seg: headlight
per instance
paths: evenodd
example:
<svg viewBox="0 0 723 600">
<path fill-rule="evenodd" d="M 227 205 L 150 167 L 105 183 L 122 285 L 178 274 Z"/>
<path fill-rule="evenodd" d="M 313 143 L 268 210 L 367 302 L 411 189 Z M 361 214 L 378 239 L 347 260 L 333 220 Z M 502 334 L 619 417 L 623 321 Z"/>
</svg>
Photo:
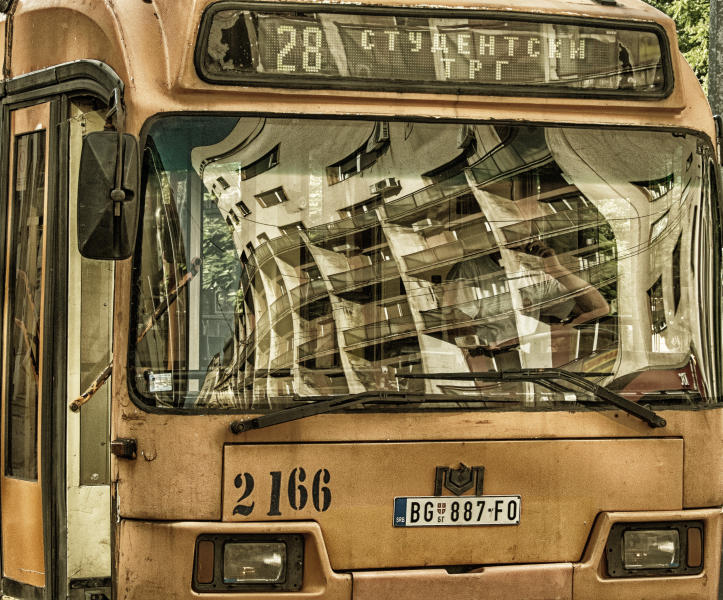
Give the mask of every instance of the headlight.
<svg viewBox="0 0 723 600">
<path fill-rule="evenodd" d="M 703 523 L 699 521 L 683 521 L 679 522 L 616 523 L 612 526 L 606 546 L 607 574 L 612 577 L 630 577 L 684 575 L 696 574 L 702 572 L 702 547 Z"/>
<path fill-rule="evenodd" d="M 629 530 L 624 532 L 622 539 L 622 546 L 623 564 L 626 569 L 669 569 L 678 567 L 680 563 L 679 553 L 680 547 L 679 531 L 675 530 Z"/>
<path fill-rule="evenodd" d="M 287 592 L 300 590 L 303 582 L 304 539 L 302 535 L 294 534 L 262 535 L 264 534 L 240 535 L 199 535 L 196 544 L 194 566 L 193 587 L 196 592 L 226 591 L 249 592 Z"/>
<path fill-rule="evenodd" d="M 275 542 L 233 542 L 224 544 L 223 563 L 223 583 L 280 583 L 285 582 L 287 553 L 285 543 Z"/>
</svg>

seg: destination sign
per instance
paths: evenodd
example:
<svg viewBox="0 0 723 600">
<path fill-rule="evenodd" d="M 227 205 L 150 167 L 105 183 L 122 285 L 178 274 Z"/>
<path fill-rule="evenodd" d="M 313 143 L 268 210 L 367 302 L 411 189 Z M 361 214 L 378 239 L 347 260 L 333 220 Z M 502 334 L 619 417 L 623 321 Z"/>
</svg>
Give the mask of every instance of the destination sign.
<svg viewBox="0 0 723 600">
<path fill-rule="evenodd" d="M 622 26 L 546 22 L 535 19 L 471 18 L 468 11 L 462 16 L 433 16 L 430 10 L 422 17 L 419 10 L 376 13 L 322 11 L 294 4 L 297 9 L 281 8 L 254 10 L 236 2 L 218 2 L 205 14 L 196 56 L 198 71 L 205 80 L 222 83 L 373 88 L 406 90 L 427 88 L 431 91 L 478 93 L 525 89 L 571 94 L 619 93 L 645 96 L 665 94 L 668 84 L 659 31 Z"/>
</svg>

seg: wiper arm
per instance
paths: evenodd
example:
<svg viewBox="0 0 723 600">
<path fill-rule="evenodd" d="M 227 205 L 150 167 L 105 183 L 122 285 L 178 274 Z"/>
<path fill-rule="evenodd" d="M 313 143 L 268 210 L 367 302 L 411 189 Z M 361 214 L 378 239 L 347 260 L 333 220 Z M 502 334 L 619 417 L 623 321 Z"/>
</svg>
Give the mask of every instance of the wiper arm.
<svg viewBox="0 0 723 600">
<path fill-rule="evenodd" d="M 433 401 L 475 402 L 486 401 L 482 398 L 467 396 L 452 396 L 443 394 L 439 395 L 401 391 L 370 390 L 357 393 L 338 396 L 311 396 L 297 399 L 308 402 L 302 405 L 287 408 L 249 419 L 234 421 L 230 426 L 230 430 L 235 434 L 241 433 L 254 429 L 258 429 L 305 418 L 311 416 L 328 413 L 340 409 L 348 408 L 361 404 L 372 402 L 376 404 L 386 403 L 395 404 L 415 403 Z"/>
<path fill-rule="evenodd" d="M 587 391 L 632 415 L 648 423 L 651 427 L 658 428 L 666 426 L 666 420 L 658 415 L 653 411 L 618 394 L 602 386 L 587 380 L 586 377 L 609 375 L 608 373 L 587 373 L 583 374 L 555 368 L 542 368 L 538 369 L 524 369 L 512 371 L 491 372 L 435 373 L 413 373 L 396 376 L 401 379 L 430 379 L 494 381 L 503 382 L 517 381 L 538 382 L 549 389 L 571 391 L 575 391 L 564 387 L 556 380 L 564 380 L 582 389 Z"/>
<path fill-rule="evenodd" d="M 165 299 L 161 301 L 152 314 L 147 320 L 143 330 L 139 334 L 136 340 L 136 344 L 141 342 L 147 334 L 175 301 L 179 295 L 195 276 L 199 274 L 202 262 L 200 258 L 197 257 L 191 260 L 191 268 L 178 283 L 175 288 L 166 295 Z M 112 359 L 105 368 L 96 378 L 86 390 L 71 403 L 69 407 L 71 411 L 76 412 L 95 395 L 95 394 L 110 377 L 112 373 L 113 363 Z"/>
<path fill-rule="evenodd" d="M 609 402 L 615 406 L 645 421 L 652 427 L 663 427 L 667 424 L 664 419 L 649 409 L 625 398 L 595 383 L 588 381 L 585 377 L 609 375 L 606 373 L 585 373 L 584 375 L 559 369 L 526 369 L 515 371 L 493 372 L 439 373 L 425 373 L 398 375 L 399 379 L 433 379 L 503 381 L 530 381 L 537 382 L 551 390 L 566 392 L 575 391 L 554 380 L 565 380 Z M 415 393 L 400 391 L 390 391 L 376 390 L 338 396 L 313 396 L 302 398 L 308 403 L 280 410 L 254 418 L 235 421 L 230 425 L 230 430 L 235 434 L 271 426 L 351 407 L 369 402 L 402 404 L 409 402 L 446 401 L 466 402 L 486 401 L 482 398 L 463 396 L 434 395 L 421 392 Z"/>
</svg>

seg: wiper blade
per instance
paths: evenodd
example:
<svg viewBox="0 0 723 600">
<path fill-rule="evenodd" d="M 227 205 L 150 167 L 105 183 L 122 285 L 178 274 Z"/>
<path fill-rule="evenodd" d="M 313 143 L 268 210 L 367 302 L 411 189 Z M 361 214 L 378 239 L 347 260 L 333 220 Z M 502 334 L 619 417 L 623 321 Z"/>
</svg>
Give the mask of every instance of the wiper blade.
<svg viewBox="0 0 723 600">
<path fill-rule="evenodd" d="M 297 397 L 298 400 L 304 400 L 304 404 L 287 408 L 249 419 L 234 421 L 230 426 L 230 430 L 235 434 L 242 433 L 250 430 L 263 428 L 341 409 L 350 408 L 356 405 L 367 403 L 381 404 L 385 403 L 394 404 L 402 404 L 435 401 L 440 402 L 451 401 L 463 403 L 478 402 L 483 402 L 487 400 L 478 396 L 452 396 L 445 394 L 436 395 L 417 392 L 373 390 L 338 396 L 321 396 Z"/>
<path fill-rule="evenodd" d="M 453 401 L 462 403 L 490 401 L 489 398 L 466 395 L 430 394 L 419 392 L 373 390 L 338 396 L 311 396 L 297 399 L 304 400 L 304 404 L 283 409 L 254 418 L 235 421 L 230 425 L 230 430 L 235 434 L 267 427 L 355 406 L 366 403 L 382 403 L 399 404 L 435 401 Z M 561 392 L 571 392 L 575 390 L 560 384 L 558 380 L 564 380 L 592 393 L 619 408 L 645 421 L 652 427 L 663 427 L 667 424 L 664 419 L 651 410 L 627 399 L 604 387 L 587 380 L 586 377 L 606 376 L 610 373 L 589 373 L 581 374 L 553 368 L 496 372 L 424 373 L 398 375 L 398 379 L 437 379 L 498 381 L 502 382 L 519 381 L 537 382 L 551 390 Z"/>
<path fill-rule="evenodd" d="M 430 373 L 413 373 L 396 376 L 401 379 L 475 380 L 501 382 L 519 381 L 538 382 L 549 389 L 560 391 L 560 388 L 569 392 L 575 391 L 561 385 L 557 380 L 564 380 L 582 389 L 587 391 L 632 415 L 637 417 L 646 422 L 653 428 L 666 427 L 666 420 L 658 415 L 653 411 L 585 378 L 609 375 L 609 373 L 578 373 L 555 368 L 539 368 L 497 372 Z"/>
</svg>

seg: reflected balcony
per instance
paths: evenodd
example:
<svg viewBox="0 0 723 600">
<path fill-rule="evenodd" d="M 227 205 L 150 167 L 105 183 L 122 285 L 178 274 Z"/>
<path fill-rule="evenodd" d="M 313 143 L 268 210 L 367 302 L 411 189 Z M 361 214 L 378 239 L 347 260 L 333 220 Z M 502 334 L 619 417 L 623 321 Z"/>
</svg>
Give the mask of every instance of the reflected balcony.
<svg viewBox="0 0 723 600">
<path fill-rule="evenodd" d="M 310 303 L 323 297 L 328 295 L 327 285 L 323 279 L 316 279 L 303 284 L 293 289 L 289 292 L 292 305 L 296 311 L 302 306 Z"/>
<path fill-rule="evenodd" d="M 597 286 L 603 285 L 617 278 L 617 261 L 615 257 L 610 259 L 596 264 L 588 265 L 584 268 L 576 272 L 577 275 L 592 285 Z"/>
<path fill-rule="evenodd" d="M 498 247 L 492 234 L 481 229 L 476 236 L 468 235 L 458 239 L 407 255 L 403 257 L 408 271 L 412 274 L 423 272 L 440 265 L 453 263 L 494 250 Z"/>
<path fill-rule="evenodd" d="M 529 128 L 523 136 L 521 130 L 518 135 L 478 161 L 467 169 L 469 176 L 477 186 L 481 186 L 510 177 L 516 174 L 527 171 L 552 160 L 545 138 L 543 128 Z"/>
<path fill-rule="evenodd" d="M 514 317 L 514 313 L 511 294 L 507 291 L 496 295 L 463 302 L 421 312 L 424 328 L 423 333 L 427 334 L 445 331 L 449 331 L 481 325 L 500 319 Z"/>
<path fill-rule="evenodd" d="M 278 256 L 285 254 L 287 252 L 295 250 L 304 246 L 304 241 L 299 231 L 293 231 L 293 232 L 269 240 L 268 245 L 273 255 Z"/>
<path fill-rule="evenodd" d="M 524 241 L 542 238 L 548 238 L 568 232 L 586 229 L 592 227 L 601 227 L 609 224 L 594 206 L 579 198 L 563 200 L 565 209 L 554 213 L 523 221 L 501 228 L 507 242 L 511 244 L 517 244 Z"/>
<path fill-rule="evenodd" d="M 372 210 L 352 217 L 312 227 L 307 230 L 307 234 L 309 239 L 312 244 L 325 246 L 329 247 L 335 244 L 335 241 L 348 236 L 370 228 L 379 226 L 379 220 L 377 216 L 376 211 Z"/>
<path fill-rule="evenodd" d="M 568 291 L 558 285 L 552 286 L 549 280 L 545 280 L 519 289 L 524 312 L 541 311 L 548 311 L 554 315 L 555 306 L 574 301 L 577 297 L 589 293 L 589 288 L 573 291 Z M 617 278 L 617 260 L 609 260 L 571 273 L 588 282 L 591 286 L 599 288 L 614 282 Z"/>
<path fill-rule="evenodd" d="M 266 311 L 258 318 L 256 326 L 257 338 L 260 339 L 264 337 L 268 334 L 270 330 L 270 326 L 269 311 Z"/>
<path fill-rule="evenodd" d="M 301 376 L 305 385 L 316 390 L 316 393 L 326 395 L 345 394 L 349 393 L 347 379 L 342 368 L 321 369 L 309 369 L 301 367 L 300 372 Z"/>
<path fill-rule="evenodd" d="M 408 337 L 410 333 L 416 335 L 415 323 L 411 314 L 400 315 L 385 320 L 356 327 L 343 331 L 343 336 L 347 349 L 353 349 L 367 345 L 404 337 Z"/>
<path fill-rule="evenodd" d="M 281 369 L 288 369 L 294 365 L 294 351 L 293 347 L 276 356 L 271 359 L 269 370 L 272 371 L 278 371 Z"/>
<path fill-rule="evenodd" d="M 262 339 L 259 343 L 256 354 L 256 374 L 267 371 L 268 366 L 270 358 L 270 349 L 268 343 L 264 344 Z M 265 339 L 268 341 L 268 338 Z"/>
<path fill-rule="evenodd" d="M 337 345 L 336 330 L 333 321 L 329 321 L 322 326 L 317 326 L 316 336 L 303 343 L 298 346 L 298 358 L 300 362 L 321 355 L 326 355 L 337 351 Z"/>
<path fill-rule="evenodd" d="M 443 201 L 448 201 L 470 190 L 465 178 L 461 176 L 440 182 L 388 202 L 384 205 L 388 221 L 395 222 L 401 220 L 407 220 L 410 216 L 421 213 Z"/>
<path fill-rule="evenodd" d="M 354 365 L 353 369 L 361 384 L 368 390 L 385 390 L 406 391 L 416 393 L 422 393 L 425 389 L 425 379 L 404 379 L 404 375 L 425 372 L 421 363 L 421 356 L 420 352 L 416 352 L 391 358 L 374 361 L 366 365 Z"/>
<path fill-rule="evenodd" d="M 399 277 L 399 271 L 395 260 L 391 260 L 375 262 L 370 265 L 333 274 L 328 276 L 330 282 L 333 290 L 337 294 Z"/>
<path fill-rule="evenodd" d="M 284 293 L 272 303 L 269 311 L 271 321 L 275 323 L 279 321 L 286 314 L 291 311 L 291 304 L 289 294 Z"/>
<path fill-rule="evenodd" d="M 255 249 L 255 256 L 257 263 L 260 267 L 264 265 L 267 261 L 271 259 L 273 255 L 268 240 L 260 245 Z"/>
<path fill-rule="evenodd" d="M 304 241 L 299 231 L 295 231 L 288 234 L 282 235 L 267 241 L 259 245 L 255 250 L 251 258 L 253 259 L 253 270 L 249 267 L 253 272 L 248 273 L 248 277 L 251 278 L 259 266 L 262 266 L 275 256 L 279 256 L 291 251 L 296 250 L 304 246 Z M 251 264 L 251 259 L 248 263 Z"/>
</svg>

